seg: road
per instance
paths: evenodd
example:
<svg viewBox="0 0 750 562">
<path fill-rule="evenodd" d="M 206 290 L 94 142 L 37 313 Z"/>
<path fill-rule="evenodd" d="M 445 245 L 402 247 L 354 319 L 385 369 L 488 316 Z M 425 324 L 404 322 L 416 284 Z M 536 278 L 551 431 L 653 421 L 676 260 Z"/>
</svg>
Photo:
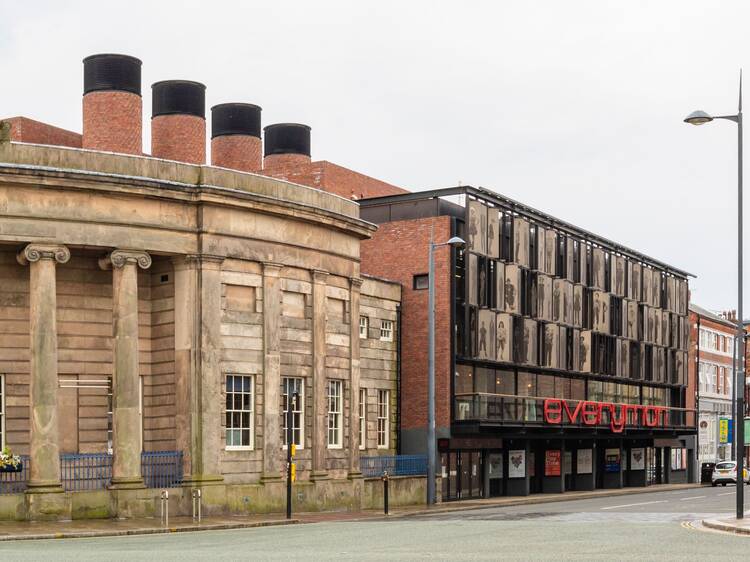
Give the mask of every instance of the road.
<svg viewBox="0 0 750 562">
<path fill-rule="evenodd" d="M 707 517 L 727 517 L 734 511 L 734 487 L 690 489 L 534 505 L 483 509 L 405 518 L 382 519 L 352 522 L 335 522 L 240 530 L 110 538 L 31 541 L 0 543 L 0 556 L 8 560 L 173 560 L 375 560 L 626 560 L 746 560 L 750 549 L 750 538 L 692 529 L 685 523 Z"/>
</svg>

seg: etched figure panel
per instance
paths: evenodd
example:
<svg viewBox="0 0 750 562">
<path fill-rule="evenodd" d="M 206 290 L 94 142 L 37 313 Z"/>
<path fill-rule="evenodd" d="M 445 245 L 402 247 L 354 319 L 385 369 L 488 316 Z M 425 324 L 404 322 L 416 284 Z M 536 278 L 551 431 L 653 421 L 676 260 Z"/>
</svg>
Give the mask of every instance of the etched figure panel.
<svg viewBox="0 0 750 562">
<path fill-rule="evenodd" d="M 573 313 L 572 324 L 576 327 L 582 327 L 583 309 L 583 292 L 584 286 L 577 284 L 573 288 Z"/>
<path fill-rule="evenodd" d="M 609 311 L 610 302 L 609 295 L 601 291 L 594 290 L 593 293 L 593 297 L 592 301 L 593 305 L 592 316 L 593 322 L 592 326 L 594 331 L 602 333 L 609 333 L 610 319 L 610 309 Z"/>
<path fill-rule="evenodd" d="M 531 365 L 538 365 L 538 347 L 537 334 L 538 332 L 537 321 L 529 319 L 524 319 L 523 324 L 523 336 L 524 340 L 522 344 L 522 349 L 524 352 L 521 357 L 525 357 L 524 363 Z"/>
<path fill-rule="evenodd" d="M 589 286 L 590 282 L 588 275 L 588 264 L 589 256 L 588 252 L 590 248 L 588 245 L 581 241 L 579 241 L 579 271 L 580 283 L 585 286 Z"/>
<path fill-rule="evenodd" d="M 604 251 L 599 248 L 593 248 L 593 279 L 591 285 L 596 288 L 601 290 L 605 290 L 605 262 Z"/>
<path fill-rule="evenodd" d="M 552 275 L 556 275 L 556 264 L 557 233 L 551 230 L 547 230 L 545 240 L 546 266 L 546 271 Z"/>
<path fill-rule="evenodd" d="M 512 362 L 512 335 L 511 316 L 506 313 L 497 313 L 495 320 L 496 324 L 495 333 L 495 348 L 497 361 Z"/>
<path fill-rule="evenodd" d="M 505 311 L 517 314 L 520 312 L 520 267 L 514 264 L 506 264 L 505 271 L 505 288 L 504 292 L 505 298 Z"/>
<path fill-rule="evenodd" d="M 619 375 L 623 377 L 630 377 L 630 342 L 626 339 L 619 339 L 618 343 L 620 347 L 620 364 Z"/>
<path fill-rule="evenodd" d="M 661 345 L 669 346 L 671 342 L 670 333 L 670 313 L 665 310 L 661 310 Z"/>
<path fill-rule="evenodd" d="M 568 369 L 568 330 L 571 329 L 560 325 L 559 330 L 558 346 L 559 354 L 559 368 L 564 369 Z"/>
<path fill-rule="evenodd" d="M 641 296 L 642 282 L 642 269 L 640 263 L 632 263 L 631 267 L 630 286 L 631 290 L 630 294 L 630 298 L 640 302 L 642 295 Z"/>
<path fill-rule="evenodd" d="M 552 319 L 556 322 L 561 322 L 562 316 L 563 315 L 562 308 L 563 293 L 562 280 L 560 279 L 553 279 L 552 298 Z"/>
<path fill-rule="evenodd" d="M 552 297 L 553 287 L 553 279 L 547 275 L 540 273 L 537 277 L 537 296 L 538 302 L 537 307 L 538 317 L 544 320 L 551 321 L 553 316 L 553 301 Z"/>
<path fill-rule="evenodd" d="M 546 257 L 546 230 L 542 226 L 536 225 L 536 245 L 537 267 L 539 271 L 547 272 Z"/>
<path fill-rule="evenodd" d="M 612 292 L 619 296 L 625 296 L 625 259 L 621 256 L 612 256 L 610 263 Z"/>
<path fill-rule="evenodd" d="M 487 309 L 480 309 L 478 323 L 478 357 L 481 359 L 495 359 L 495 354 L 495 321 L 496 313 Z"/>
<path fill-rule="evenodd" d="M 488 251 L 489 257 L 495 258 L 499 258 L 500 238 L 500 223 L 499 210 L 496 208 L 488 208 L 487 213 L 487 229 Z"/>
<path fill-rule="evenodd" d="M 678 307 L 677 304 L 677 280 L 673 277 L 666 277 L 666 284 L 667 302 L 666 309 L 673 312 L 676 312 Z"/>
<path fill-rule="evenodd" d="M 514 220 L 514 238 L 515 262 L 521 265 L 528 267 L 529 263 L 529 225 L 528 221 L 522 218 L 516 217 Z"/>
<path fill-rule="evenodd" d="M 652 270 L 651 287 L 651 305 L 655 307 L 661 307 L 661 295 L 662 279 L 661 272 L 657 270 Z"/>
<path fill-rule="evenodd" d="M 562 313 L 561 322 L 565 324 L 572 324 L 573 314 L 573 301 L 574 297 L 573 292 L 573 283 L 566 279 L 561 280 L 562 290 Z"/>
<path fill-rule="evenodd" d="M 651 343 L 657 343 L 657 335 L 659 332 L 659 328 L 656 323 L 657 319 L 656 309 L 652 307 L 648 307 L 648 314 L 649 318 L 648 327 L 648 337 L 647 341 Z"/>
<path fill-rule="evenodd" d="M 579 371 L 587 373 L 591 372 L 591 355 L 592 333 L 590 330 L 582 330 L 580 333 L 578 345 L 579 361 Z"/>
<path fill-rule="evenodd" d="M 487 207 L 478 201 L 474 200 L 470 200 L 468 204 L 469 214 L 468 235 L 469 233 L 469 250 L 485 255 L 487 254 Z"/>
<path fill-rule="evenodd" d="M 542 365 L 548 367 L 555 368 L 559 368 L 559 327 L 555 324 L 546 324 L 543 331 L 542 354 Z"/>
<path fill-rule="evenodd" d="M 687 315 L 688 311 L 688 283 L 684 280 L 680 280 L 678 283 L 679 303 L 678 312 L 682 315 Z"/>
<path fill-rule="evenodd" d="M 644 267 L 642 273 L 642 297 L 641 302 L 648 304 L 651 304 L 652 300 L 652 269 Z"/>
<path fill-rule="evenodd" d="M 626 337 L 633 339 L 638 339 L 638 303 L 634 300 L 626 300 L 627 310 L 626 320 L 627 324 L 626 329 Z"/>
<path fill-rule="evenodd" d="M 580 362 L 581 334 L 581 330 L 577 329 L 572 329 L 572 352 L 571 363 L 573 370 L 579 371 L 581 366 Z"/>
<path fill-rule="evenodd" d="M 670 334 L 670 346 L 676 349 L 680 349 L 680 341 L 679 316 L 676 314 L 670 314 L 670 327 L 671 325 Z"/>
<path fill-rule="evenodd" d="M 478 287 L 479 283 L 477 269 L 478 271 L 478 257 L 474 254 L 468 254 L 467 280 L 468 288 L 468 302 L 472 305 L 478 305 Z"/>
<path fill-rule="evenodd" d="M 495 308 L 500 311 L 505 310 L 505 264 L 498 260 L 495 264 L 495 293 L 496 297 Z"/>
<path fill-rule="evenodd" d="M 566 276 L 568 280 L 572 282 L 575 280 L 574 275 L 574 262 L 575 246 L 575 242 L 572 238 L 568 237 L 566 242 L 567 246 L 566 261 Z"/>
</svg>

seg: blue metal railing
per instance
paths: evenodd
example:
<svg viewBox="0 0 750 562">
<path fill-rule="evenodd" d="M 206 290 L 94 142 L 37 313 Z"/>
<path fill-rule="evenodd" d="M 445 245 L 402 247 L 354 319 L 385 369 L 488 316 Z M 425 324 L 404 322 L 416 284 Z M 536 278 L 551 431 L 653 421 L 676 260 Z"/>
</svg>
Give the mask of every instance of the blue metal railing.
<svg viewBox="0 0 750 562">
<path fill-rule="evenodd" d="M 75 453 L 60 455 L 61 477 L 63 488 L 67 491 L 75 491 L 105 489 L 110 485 L 112 477 L 112 455 L 107 453 Z"/>
<path fill-rule="evenodd" d="M 142 474 L 147 488 L 167 488 L 179 486 L 183 478 L 183 456 L 182 451 L 150 451 L 142 453 Z"/>
<path fill-rule="evenodd" d="M 426 475 L 427 471 L 427 455 L 400 455 L 396 456 L 386 456 L 360 457 L 360 469 L 364 477 L 381 477 L 386 470 L 389 476 L 401 476 Z"/>
<path fill-rule="evenodd" d="M 0 473 L 0 494 L 6 494 L 21 493 L 25 491 L 27 487 L 27 483 L 29 475 L 29 456 L 21 456 L 22 466 L 22 470 L 19 472 L 4 472 Z"/>
</svg>

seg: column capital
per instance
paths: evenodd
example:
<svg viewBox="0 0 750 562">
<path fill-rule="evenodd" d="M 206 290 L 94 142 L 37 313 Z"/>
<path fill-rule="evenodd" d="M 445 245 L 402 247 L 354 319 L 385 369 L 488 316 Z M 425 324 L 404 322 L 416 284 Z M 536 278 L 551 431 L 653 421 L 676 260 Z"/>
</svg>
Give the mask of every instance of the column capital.
<svg viewBox="0 0 750 562">
<path fill-rule="evenodd" d="M 364 280 L 361 278 L 353 277 L 349 279 L 350 283 L 352 289 L 360 289 L 362 285 Z"/>
<path fill-rule="evenodd" d="M 263 262 L 263 275 L 268 276 L 279 277 L 283 265 L 278 263 L 270 262 Z"/>
<path fill-rule="evenodd" d="M 319 284 L 325 284 L 329 275 L 327 271 L 315 269 L 311 271 L 312 278 L 314 283 Z"/>
<path fill-rule="evenodd" d="M 152 260 L 149 254 L 143 251 L 127 250 L 119 250 L 118 248 L 99 260 L 99 265 L 101 269 L 105 270 L 113 268 L 119 269 L 130 263 L 136 264 L 143 269 L 149 268 L 152 264 Z"/>
<path fill-rule="evenodd" d="M 70 252 L 67 246 L 50 244 L 28 244 L 17 256 L 17 260 L 21 265 L 25 265 L 42 260 L 54 260 L 58 263 L 63 264 L 69 261 L 70 257 Z"/>
<path fill-rule="evenodd" d="M 211 267 L 220 268 L 226 258 L 221 256 L 193 254 L 185 254 L 187 255 L 174 256 L 171 260 L 175 269 L 196 269 L 200 266 L 206 269 L 210 269 Z"/>
</svg>

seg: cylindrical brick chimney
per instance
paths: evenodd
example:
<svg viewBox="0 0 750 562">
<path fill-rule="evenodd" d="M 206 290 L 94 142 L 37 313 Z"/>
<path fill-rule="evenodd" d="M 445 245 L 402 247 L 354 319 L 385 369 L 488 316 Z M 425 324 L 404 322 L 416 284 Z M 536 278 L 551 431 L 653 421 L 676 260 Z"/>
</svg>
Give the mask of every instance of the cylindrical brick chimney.
<svg viewBox="0 0 750 562">
<path fill-rule="evenodd" d="M 310 143 L 311 129 L 307 125 L 292 123 L 280 123 L 264 127 L 264 168 L 310 163 L 311 159 Z"/>
<path fill-rule="evenodd" d="M 152 84 L 152 141 L 151 148 L 152 156 L 194 164 L 204 164 L 206 152 L 205 95 L 205 86 L 197 82 L 182 80 L 168 80 Z"/>
<path fill-rule="evenodd" d="M 117 54 L 96 54 L 83 59 L 84 69 L 83 119 L 82 147 L 87 149 L 142 155 L 142 128 L 141 61 L 134 57 Z"/>
<path fill-rule="evenodd" d="M 261 117 L 261 106 L 243 103 L 224 103 L 212 107 L 211 161 L 212 165 L 248 172 L 261 170 L 262 166 Z"/>
</svg>

